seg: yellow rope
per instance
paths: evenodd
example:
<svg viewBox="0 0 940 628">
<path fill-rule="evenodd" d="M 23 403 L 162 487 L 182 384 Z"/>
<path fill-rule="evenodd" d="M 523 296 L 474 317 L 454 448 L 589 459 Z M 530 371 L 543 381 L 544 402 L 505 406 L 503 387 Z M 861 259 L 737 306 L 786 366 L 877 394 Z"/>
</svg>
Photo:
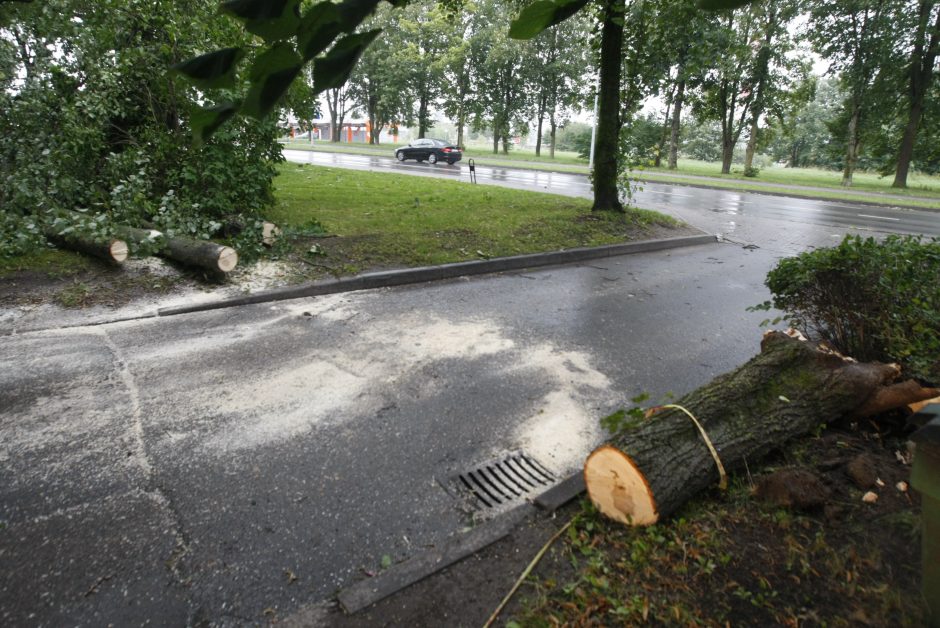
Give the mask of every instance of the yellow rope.
<svg viewBox="0 0 940 628">
<path fill-rule="evenodd" d="M 723 490 L 727 490 L 727 475 L 722 463 L 716 450 L 703 427 L 697 419 L 685 408 L 676 404 L 668 404 L 659 407 L 662 408 L 670 408 L 679 410 L 685 413 L 691 419 L 698 429 L 715 462 L 720 475 L 719 489 Z"/>
</svg>

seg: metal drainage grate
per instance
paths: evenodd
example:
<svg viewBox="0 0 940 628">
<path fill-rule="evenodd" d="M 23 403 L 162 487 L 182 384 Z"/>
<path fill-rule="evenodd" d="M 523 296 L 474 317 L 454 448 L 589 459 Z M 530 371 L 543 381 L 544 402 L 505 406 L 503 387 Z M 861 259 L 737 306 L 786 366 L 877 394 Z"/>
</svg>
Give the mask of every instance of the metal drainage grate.
<svg viewBox="0 0 940 628">
<path fill-rule="evenodd" d="M 532 492 L 552 486 L 555 482 L 553 474 L 523 452 L 513 452 L 502 458 L 482 465 L 470 471 L 460 474 L 455 481 L 457 488 L 471 498 L 472 506 L 477 509 L 488 509 L 504 505 L 521 499 Z"/>
</svg>

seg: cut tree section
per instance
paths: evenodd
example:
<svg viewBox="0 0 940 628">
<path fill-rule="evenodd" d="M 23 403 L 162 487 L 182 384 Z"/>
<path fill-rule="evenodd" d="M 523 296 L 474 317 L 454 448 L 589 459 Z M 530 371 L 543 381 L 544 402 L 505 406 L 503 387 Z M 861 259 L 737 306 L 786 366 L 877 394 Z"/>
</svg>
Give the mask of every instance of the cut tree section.
<svg viewBox="0 0 940 628">
<path fill-rule="evenodd" d="M 768 332 L 762 341 L 761 353 L 733 372 L 721 376 L 644 420 L 637 420 L 589 456 L 584 467 L 585 481 L 590 498 L 605 515 L 631 525 L 649 525 L 671 514 L 702 490 L 719 485 L 720 473 L 706 440 L 713 444 L 721 464 L 730 471 L 743 465 L 747 459 L 754 463 L 771 450 L 783 447 L 789 440 L 809 433 L 819 426 L 846 417 L 862 417 L 939 395 L 940 391 L 911 382 L 894 383 L 900 373 L 896 365 L 856 362 L 832 351 L 781 332 Z M 704 436 L 686 411 L 701 425 Z"/>
</svg>

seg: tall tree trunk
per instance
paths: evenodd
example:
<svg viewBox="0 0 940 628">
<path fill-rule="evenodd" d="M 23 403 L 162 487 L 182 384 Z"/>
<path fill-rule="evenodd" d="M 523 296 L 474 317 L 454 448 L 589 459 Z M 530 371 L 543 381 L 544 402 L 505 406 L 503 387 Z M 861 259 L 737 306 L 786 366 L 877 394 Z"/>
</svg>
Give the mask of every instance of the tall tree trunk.
<svg viewBox="0 0 940 628">
<path fill-rule="evenodd" d="M 553 115 L 550 120 L 550 134 L 551 140 L 550 149 L 550 158 L 554 159 L 555 155 L 555 151 L 557 131 L 557 125 L 556 120 Z"/>
<path fill-rule="evenodd" d="M 466 122 L 465 117 L 466 116 L 463 104 L 461 104 L 458 111 L 457 120 L 457 146 L 463 150 L 464 145 L 464 130 Z"/>
<path fill-rule="evenodd" d="M 625 212 L 624 208 L 619 199 L 617 184 L 619 160 L 619 137 L 621 128 L 620 113 L 620 87 L 624 26 L 625 0 L 605 0 L 603 13 L 597 129 L 594 160 L 594 194 L 593 211 L 606 211 Z"/>
<path fill-rule="evenodd" d="M 540 156 L 542 143 L 542 132 L 545 115 L 545 111 L 547 106 L 547 96 L 543 94 L 540 98 L 537 116 L 538 121 L 537 126 L 537 136 L 535 153 L 537 157 Z"/>
<path fill-rule="evenodd" d="M 897 166 L 893 187 L 906 189 L 908 175 L 918 132 L 923 114 L 924 101 L 934 75 L 934 66 L 940 45 L 940 11 L 937 15 L 929 36 L 927 31 L 930 15 L 936 4 L 935 0 L 928 0 L 919 2 L 919 23 L 910 68 L 910 98 L 907 122 L 899 150 Z"/>
<path fill-rule="evenodd" d="M 678 150 L 682 108 L 684 100 L 684 95 L 686 84 L 684 77 L 679 83 L 674 101 L 672 120 L 672 128 L 670 138 L 668 168 L 676 171 L 677 167 Z"/>
<path fill-rule="evenodd" d="M 676 85 L 674 83 L 669 93 L 666 103 L 666 108 L 662 130 L 654 161 L 654 167 L 661 168 L 662 155 L 666 147 L 668 137 L 671 124 L 671 119 L 670 115 L 676 91 Z"/>
<path fill-rule="evenodd" d="M 852 187 L 853 175 L 858 160 L 859 144 L 859 140 L 858 127 L 860 115 L 860 107 L 853 103 L 853 107 L 852 114 L 849 120 L 847 130 L 847 135 L 846 154 L 842 180 L 841 185 L 844 187 Z"/>
<path fill-rule="evenodd" d="M 338 108 L 339 100 L 337 90 L 330 90 L 327 94 L 327 105 L 330 117 L 330 142 L 339 142 L 339 131 L 337 123 L 338 117 Z"/>
<path fill-rule="evenodd" d="M 376 110 L 377 108 L 376 98 L 370 95 L 367 99 L 369 126 L 369 135 L 368 142 L 370 145 L 374 145 L 378 144 L 378 136 L 381 129 L 378 123 Z"/>
<path fill-rule="evenodd" d="M 500 131 L 500 125 L 498 119 L 494 119 L 493 138 L 493 155 L 498 154 L 499 149 Z"/>
<path fill-rule="evenodd" d="M 722 163 L 721 174 L 730 174 L 730 171 L 733 160 L 733 155 L 735 143 L 730 134 L 723 132 L 722 143 Z"/>
<path fill-rule="evenodd" d="M 419 122 L 418 139 L 425 138 L 428 127 L 427 121 L 428 115 L 428 105 L 429 105 L 426 91 L 422 91 L 419 102 L 418 124 Z"/>
<path fill-rule="evenodd" d="M 753 116 L 751 124 L 750 133 L 746 149 L 744 169 L 747 174 L 752 168 L 753 160 L 756 150 L 758 127 L 758 120 L 756 116 Z"/>
<path fill-rule="evenodd" d="M 909 113 L 908 122 L 905 128 L 900 147 L 895 178 L 892 187 L 899 188 L 906 188 L 909 171 L 921 118 L 923 113 L 922 102 L 917 105 L 911 106 Z"/>
<path fill-rule="evenodd" d="M 799 151 L 800 153 L 801 147 L 798 142 L 794 142 L 791 146 L 789 163 L 785 167 L 794 168 L 798 167 Z"/>
</svg>

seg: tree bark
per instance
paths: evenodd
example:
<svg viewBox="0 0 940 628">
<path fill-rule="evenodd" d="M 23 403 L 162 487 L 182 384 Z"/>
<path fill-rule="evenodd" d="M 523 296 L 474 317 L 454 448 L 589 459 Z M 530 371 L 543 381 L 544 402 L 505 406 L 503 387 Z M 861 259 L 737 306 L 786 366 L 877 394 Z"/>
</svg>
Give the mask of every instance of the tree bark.
<svg viewBox="0 0 940 628">
<path fill-rule="evenodd" d="M 854 172 L 858 158 L 859 148 L 859 138 L 858 127 L 860 115 L 860 106 L 853 104 L 853 108 L 851 116 L 849 120 L 847 129 L 846 154 L 842 180 L 841 184 L 844 188 L 852 186 Z"/>
<path fill-rule="evenodd" d="M 57 234 L 53 231 L 46 231 L 45 234 L 47 238 L 61 248 L 65 248 L 96 257 L 115 264 L 121 264 L 128 258 L 129 250 L 127 243 L 119 239 L 106 239 L 96 240 L 72 233 L 64 235 Z"/>
<path fill-rule="evenodd" d="M 752 169 L 754 156 L 756 151 L 758 128 L 758 120 L 756 116 L 752 118 L 752 119 L 747 146 L 746 147 L 744 170 L 746 174 Z"/>
<path fill-rule="evenodd" d="M 541 105 L 538 113 L 537 134 L 535 153 L 537 157 L 540 156 L 541 149 L 542 143 L 542 134 L 544 119 L 544 105 Z"/>
<path fill-rule="evenodd" d="M 911 60 L 909 82 L 909 99 L 908 119 L 899 149 L 897 166 L 893 187 L 906 188 L 909 171 L 918 132 L 923 114 L 925 98 L 933 79 L 935 62 L 940 48 L 940 12 L 938 12 L 928 36 L 928 27 L 930 15 L 937 3 L 933 0 L 919 2 L 918 28 Z"/>
<path fill-rule="evenodd" d="M 666 110 L 665 112 L 663 126 L 654 161 L 654 167 L 661 168 L 662 156 L 665 149 L 671 126 L 671 118 L 670 116 L 676 92 L 676 85 L 673 84 L 666 102 Z"/>
<path fill-rule="evenodd" d="M 557 131 L 557 124 L 553 115 L 550 121 L 550 134 L 551 140 L 550 149 L 550 158 L 554 160 L 555 154 L 555 150 Z"/>
<path fill-rule="evenodd" d="M 834 352 L 779 332 L 767 332 L 762 343 L 761 353 L 737 370 L 724 375 L 681 399 L 676 405 L 688 410 L 700 423 L 724 468 L 730 471 L 743 465 L 746 459 L 755 460 L 793 438 L 810 432 L 822 423 L 846 417 L 861 417 L 939 394 L 940 390 L 922 388 L 914 382 L 894 383 L 900 372 L 898 366 L 877 363 L 859 364 Z M 584 476 L 590 498 L 606 516 L 630 525 L 650 525 L 671 514 L 697 493 L 719 483 L 719 468 L 696 424 L 681 410 L 675 407 L 662 410 L 648 419 L 636 421 L 610 443 L 595 450 L 585 462 Z"/>
<path fill-rule="evenodd" d="M 670 139 L 668 168 L 672 171 L 677 169 L 678 148 L 681 119 L 681 113 L 684 100 L 684 95 L 686 82 L 683 78 L 679 83 L 674 103 L 672 121 L 672 127 Z"/>
<path fill-rule="evenodd" d="M 238 260 L 237 252 L 232 248 L 208 242 L 178 237 L 167 238 L 166 247 L 161 251 L 161 255 L 190 266 L 195 266 L 215 272 L 226 273 L 234 269 Z"/>
<path fill-rule="evenodd" d="M 594 194 L 593 211 L 612 211 L 624 213 L 624 207 L 620 201 L 617 186 L 619 159 L 619 137 L 621 129 L 620 110 L 620 84 L 623 53 L 625 0 L 605 0 L 603 11 L 597 129 L 594 160 Z"/>
<path fill-rule="evenodd" d="M 157 230 L 138 229 L 133 227 L 121 226 L 117 230 L 122 236 L 135 243 L 142 243 L 147 242 L 155 244 L 157 254 L 185 265 L 198 267 L 217 273 L 228 273 L 236 267 L 238 259 L 237 252 L 232 248 L 211 242 L 181 237 L 169 237 Z M 271 229 L 265 228 L 265 236 L 271 238 L 276 237 L 273 232 L 276 227 L 271 223 L 265 223 L 271 225 Z"/>
</svg>

